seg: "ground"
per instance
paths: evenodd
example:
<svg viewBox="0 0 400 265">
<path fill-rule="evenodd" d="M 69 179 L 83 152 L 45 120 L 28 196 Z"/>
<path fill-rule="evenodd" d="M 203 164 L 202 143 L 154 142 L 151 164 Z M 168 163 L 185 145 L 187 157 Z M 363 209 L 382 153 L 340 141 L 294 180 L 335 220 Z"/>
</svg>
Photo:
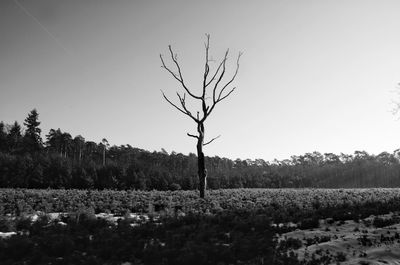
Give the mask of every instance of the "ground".
<svg viewBox="0 0 400 265">
<path fill-rule="evenodd" d="M 390 213 L 390 214 L 378 216 L 371 216 L 365 219 L 357 221 L 352 220 L 340 221 L 334 221 L 330 218 L 324 220 L 320 220 L 320 228 L 303 230 L 297 229 L 294 231 L 280 235 L 280 240 L 285 239 L 292 238 L 301 240 L 303 246 L 295 251 L 300 259 L 310 260 L 314 256 L 318 258 L 326 255 L 341 256 L 342 260 L 341 264 L 400 264 L 400 241 L 399 237 L 400 227 L 400 222 L 395 223 L 379 228 L 372 225 L 387 222 L 398 221 L 399 217 L 398 213 Z"/>
</svg>

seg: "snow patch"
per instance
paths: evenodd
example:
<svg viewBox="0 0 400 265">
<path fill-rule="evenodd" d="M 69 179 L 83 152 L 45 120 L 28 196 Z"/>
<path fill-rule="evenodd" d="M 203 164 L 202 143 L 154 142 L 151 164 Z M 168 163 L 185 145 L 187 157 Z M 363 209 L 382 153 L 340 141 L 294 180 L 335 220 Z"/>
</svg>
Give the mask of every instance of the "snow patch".
<svg viewBox="0 0 400 265">
<path fill-rule="evenodd" d="M 15 232 L 0 232 L 0 238 L 8 238 L 12 236 L 18 234 Z"/>
</svg>

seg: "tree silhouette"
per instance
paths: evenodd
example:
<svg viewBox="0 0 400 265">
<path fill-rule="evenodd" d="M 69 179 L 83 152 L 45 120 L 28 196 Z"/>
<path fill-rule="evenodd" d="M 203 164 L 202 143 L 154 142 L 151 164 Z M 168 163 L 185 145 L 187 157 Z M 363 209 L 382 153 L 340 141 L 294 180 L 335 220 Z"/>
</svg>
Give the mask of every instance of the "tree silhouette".
<svg viewBox="0 0 400 265">
<path fill-rule="evenodd" d="M 79 135 L 73 139 L 74 150 L 74 154 L 77 153 L 78 159 L 79 164 L 81 164 L 82 158 L 83 150 L 85 143 L 85 138 L 83 136 Z"/>
<path fill-rule="evenodd" d="M 103 138 L 100 144 L 102 146 L 103 150 L 102 149 L 103 155 L 102 153 L 103 168 L 106 164 L 106 149 L 109 148 L 110 145 L 109 144 L 107 140 L 108 139 Z"/>
<path fill-rule="evenodd" d="M 219 137 L 218 136 L 206 142 L 205 141 L 205 132 L 204 123 L 214 109 L 216 105 L 225 99 L 233 93 L 236 87 L 230 88 L 230 86 L 236 77 L 239 69 L 239 61 L 242 54 L 240 51 L 236 61 L 236 69 L 232 77 L 224 82 L 222 80 L 226 71 L 226 63 L 228 59 L 229 49 L 227 49 L 224 56 L 215 71 L 214 74 L 210 75 L 210 64 L 209 51 L 210 35 L 206 34 L 207 39 L 205 45 L 205 66 L 201 94 L 197 95 L 190 90 L 184 80 L 180 66 L 178 62 L 177 55 L 173 51 L 171 45 L 169 45 L 169 50 L 170 56 L 175 67 L 175 71 L 171 68 L 167 66 L 161 54 L 160 56 L 162 67 L 172 75 L 172 77 L 178 81 L 184 90 L 183 93 L 176 93 L 179 100 L 179 104 L 174 103 L 162 92 L 164 99 L 179 111 L 192 119 L 197 124 L 197 135 L 187 133 L 188 136 L 197 139 L 197 147 L 198 169 L 199 185 L 200 197 L 205 198 L 207 172 L 206 170 L 203 149 L 204 146 L 209 144 Z M 194 115 L 189 109 L 186 103 L 186 97 L 187 93 L 192 98 L 199 101 L 201 104 L 201 110 Z M 207 95 L 207 91 L 211 91 L 211 95 Z"/>
<path fill-rule="evenodd" d="M 24 137 L 26 142 L 26 146 L 27 146 L 29 151 L 39 151 L 42 147 L 42 139 L 40 135 L 41 131 L 39 127 L 40 123 L 38 120 L 39 115 L 36 109 L 34 109 L 27 115 L 29 116 L 25 119 L 24 124 L 27 128 Z"/>
<path fill-rule="evenodd" d="M 20 151 L 22 138 L 21 127 L 17 121 L 15 121 L 13 125 L 11 127 L 9 131 L 8 138 L 8 143 L 11 153 L 19 152 Z"/>
<path fill-rule="evenodd" d="M 62 157 L 62 134 L 63 134 L 59 128 L 57 130 L 51 129 L 46 137 L 47 140 L 46 143 L 47 148 L 53 151 L 54 152 L 58 152 Z"/>
<path fill-rule="evenodd" d="M 1 121 L 0 124 L 0 151 L 6 150 L 7 148 L 7 134 L 5 125 L 3 121 Z"/>
</svg>

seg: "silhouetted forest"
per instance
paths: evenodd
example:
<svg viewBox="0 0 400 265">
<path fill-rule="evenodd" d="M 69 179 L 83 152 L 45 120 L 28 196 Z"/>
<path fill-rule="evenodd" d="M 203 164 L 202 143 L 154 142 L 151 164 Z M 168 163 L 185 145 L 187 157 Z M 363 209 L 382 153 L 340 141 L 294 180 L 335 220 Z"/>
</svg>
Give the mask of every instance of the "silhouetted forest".
<svg viewBox="0 0 400 265">
<path fill-rule="evenodd" d="M 133 189 L 150 190 L 155 189 L 159 190 L 196 189 L 198 184 L 197 169 L 197 158 L 195 154 L 167 153 L 164 149 L 160 152 L 151 152 L 127 145 L 110 146 L 105 138 L 99 143 L 88 141 L 80 135 L 73 137 L 69 133 L 56 129 L 51 129 L 46 136 L 42 139 L 38 112 L 34 109 L 28 115 L 21 126 L 17 121 L 12 124 L 0 123 L 0 187 L 25 188 Z M 295 188 L 312 187 L 343 188 L 358 187 L 400 187 L 400 150 L 391 153 L 383 152 L 378 155 L 371 155 L 364 151 L 357 151 L 350 155 L 313 152 L 279 161 L 267 162 L 261 159 L 251 160 L 231 159 L 216 157 L 205 157 L 208 175 L 207 182 L 210 189 L 229 188 L 274 188 L 291 187 Z"/>
</svg>

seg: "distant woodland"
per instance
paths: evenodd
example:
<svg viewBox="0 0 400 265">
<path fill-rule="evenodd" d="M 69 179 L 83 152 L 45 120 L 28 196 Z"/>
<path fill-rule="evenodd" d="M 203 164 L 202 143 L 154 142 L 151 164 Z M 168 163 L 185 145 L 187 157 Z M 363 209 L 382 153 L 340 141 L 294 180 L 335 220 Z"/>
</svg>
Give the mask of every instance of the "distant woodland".
<svg viewBox="0 0 400 265">
<path fill-rule="evenodd" d="M 151 152 L 127 145 L 110 146 L 105 138 L 99 143 L 88 141 L 80 135 L 73 137 L 68 132 L 64 132 L 59 129 L 51 129 L 42 140 L 38 111 L 34 109 L 28 115 L 22 125 L 16 121 L 12 124 L 0 123 L 0 187 L 19 188 L 41 188 L 118 189 L 163 190 L 194 189 L 198 188 L 197 165 L 197 158 L 195 154 L 184 155 L 176 152 L 168 153 L 164 150 L 160 152 Z M 364 151 L 356 151 L 351 155 L 313 152 L 283 160 L 267 162 L 261 159 L 252 160 L 230 159 L 218 157 L 205 157 L 208 176 L 207 184 L 210 189 L 229 188 L 296 188 L 313 187 L 340 188 L 385 187 L 400 187 L 400 150 L 391 153 L 383 152 L 377 155 L 371 155 Z"/>
</svg>

